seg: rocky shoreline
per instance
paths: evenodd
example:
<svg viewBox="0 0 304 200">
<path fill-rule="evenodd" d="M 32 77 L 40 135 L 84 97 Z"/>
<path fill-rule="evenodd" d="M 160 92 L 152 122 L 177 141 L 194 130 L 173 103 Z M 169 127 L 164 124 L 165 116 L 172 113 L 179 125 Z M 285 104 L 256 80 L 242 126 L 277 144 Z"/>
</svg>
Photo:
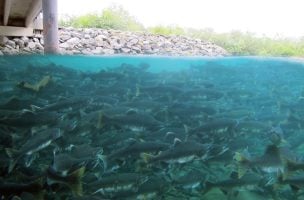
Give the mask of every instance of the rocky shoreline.
<svg viewBox="0 0 304 200">
<path fill-rule="evenodd" d="M 60 54 L 75 55 L 81 54 L 88 55 L 109 55 L 118 54 L 129 55 L 127 54 L 135 55 L 139 54 L 152 55 L 195 56 L 222 56 L 229 55 L 228 52 L 221 47 L 213 43 L 191 38 L 180 36 L 170 36 L 158 35 L 147 33 L 99 29 L 86 29 L 66 28 L 62 28 L 59 30 L 60 44 Z M 0 55 L 29 54 L 43 54 L 43 38 L 41 34 L 37 34 L 33 37 L 2 37 L 0 43 Z"/>
</svg>

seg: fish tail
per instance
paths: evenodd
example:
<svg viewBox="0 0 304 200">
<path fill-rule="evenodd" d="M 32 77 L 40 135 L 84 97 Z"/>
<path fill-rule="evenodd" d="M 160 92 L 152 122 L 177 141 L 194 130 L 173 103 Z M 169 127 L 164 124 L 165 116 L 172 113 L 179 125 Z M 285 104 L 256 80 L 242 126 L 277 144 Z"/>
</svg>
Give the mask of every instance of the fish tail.
<svg viewBox="0 0 304 200">
<path fill-rule="evenodd" d="M 8 173 L 11 173 L 15 167 L 17 163 L 17 160 L 10 160 L 8 169 Z"/>
<path fill-rule="evenodd" d="M 50 82 L 52 81 L 52 76 L 48 75 L 46 76 L 44 76 L 40 81 L 38 84 L 40 87 L 44 87 L 45 86 Z"/>
<path fill-rule="evenodd" d="M 43 88 L 47 86 L 52 80 L 52 77 L 50 75 L 46 75 L 48 76 L 44 76 L 36 85 L 34 85 L 33 89 L 37 92 L 38 92 Z"/>
<path fill-rule="evenodd" d="M 237 170 L 238 176 L 239 179 L 243 177 L 247 171 L 247 168 L 243 165 L 239 164 L 238 167 L 238 172 Z"/>
<path fill-rule="evenodd" d="M 145 163 L 149 163 L 153 157 L 153 155 L 145 153 L 141 153 L 140 156 L 143 160 Z"/>
<path fill-rule="evenodd" d="M 85 167 L 82 167 L 78 169 L 71 173 L 70 178 L 69 184 L 68 184 L 70 188 L 71 189 L 73 194 L 77 196 L 82 196 L 83 192 L 82 184 L 81 180 L 83 176 L 85 171 Z"/>
<path fill-rule="evenodd" d="M 11 173 L 13 170 L 18 161 L 18 154 L 19 152 L 17 150 L 9 148 L 7 148 L 5 149 L 6 153 L 10 159 L 8 170 L 8 173 Z"/>
<path fill-rule="evenodd" d="M 17 84 L 17 86 L 21 88 L 30 90 L 35 91 L 38 89 L 33 85 L 23 81 Z"/>
<path fill-rule="evenodd" d="M 246 173 L 247 169 L 247 168 L 245 164 L 246 163 L 249 161 L 244 155 L 238 152 L 236 152 L 234 156 L 234 160 L 237 161 L 238 165 L 238 171 L 237 169 L 238 174 L 238 178 L 240 178 Z"/>
</svg>

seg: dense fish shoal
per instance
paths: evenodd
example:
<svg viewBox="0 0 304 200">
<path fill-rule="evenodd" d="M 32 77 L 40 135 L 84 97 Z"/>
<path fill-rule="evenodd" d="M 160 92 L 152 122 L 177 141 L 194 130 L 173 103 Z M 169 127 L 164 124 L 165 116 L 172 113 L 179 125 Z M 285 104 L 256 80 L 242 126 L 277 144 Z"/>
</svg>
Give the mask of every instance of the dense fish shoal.
<svg viewBox="0 0 304 200">
<path fill-rule="evenodd" d="M 78 65 L 84 65 L 81 69 L 46 57 L 33 59 L 33 63 L 21 62 L 22 58 L 2 57 L 0 68 L 0 198 L 10 199 L 19 197 L 23 199 L 211 199 L 303 199 L 304 179 L 304 139 L 304 65 L 300 62 L 293 62 L 288 59 L 238 58 L 230 58 L 184 61 L 180 63 L 178 58 L 171 60 L 168 69 L 154 65 L 165 59 L 149 58 L 146 63 L 140 62 L 127 63 L 114 57 L 116 66 L 104 66 L 102 59 L 94 58 L 95 69 L 90 71 L 88 65 L 92 65 L 90 57 L 80 57 Z"/>
</svg>

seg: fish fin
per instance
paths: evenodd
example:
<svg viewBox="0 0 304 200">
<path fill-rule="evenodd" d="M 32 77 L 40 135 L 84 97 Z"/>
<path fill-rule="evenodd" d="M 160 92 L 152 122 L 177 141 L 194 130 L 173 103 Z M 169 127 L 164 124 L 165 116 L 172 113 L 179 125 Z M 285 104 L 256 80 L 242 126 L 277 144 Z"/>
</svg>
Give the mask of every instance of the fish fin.
<svg viewBox="0 0 304 200">
<path fill-rule="evenodd" d="M 9 158 L 10 158 L 8 170 L 8 173 L 11 173 L 13 170 L 19 159 L 18 158 L 18 154 L 19 152 L 17 150 L 9 148 L 6 148 L 5 150 Z"/>
<path fill-rule="evenodd" d="M 137 114 L 137 110 L 135 109 L 131 109 L 133 108 L 130 109 L 126 111 L 126 115 L 132 115 Z"/>
<path fill-rule="evenodd" d="M 10 159 L 11 157 L 12 159 L 17 157 L 19 152 L 17 150 L 10 148 L 5 148 L 6 153 Z"/>
<path fill-rule="evenodd" d="M 42 108 L 38 106 L 32 105 L 30 105 L 31 109 L 31 111 L 35 112 L 38 111 L 42 110 Z"/>
<path fill-rule="evenodd" d="M 237 174 L 238 172 L 238 177 L 239 179 L 243 177 L 247 171 L 247 168 L 244 166 L 240 164 L 238 167 L 238 171 Z"/>
<path fill-rule="evenodd" d="M 140 156 L 143 160 L 145 163 L 149 163 L 154 156 L 150 154 L 145 153 L 141 153 Z"/>
<path fill-rule="evenodd" d="M 179 138 L 175 138 L 174 141 L 174 142 L 172 146 L 175 147 L 181 144 L 182 142 Z"/>
<path fill-rule="evenodd" d="M 170 138 L 174 140 L 176 136 L 177 135 L 173 132 L 167 132 L 164 137 L 164 141 L 165 139 L 166 141 L 171 139 Z"/>
<path fill-rule="evenodd" d="M 78 169 L 71 173 L 69 176 L 70 177 L 72 181 L 68 182 L 70 183 L 68 184 L 72 191 L 74 195 L 81 196 L 82 196 L 83 191 L 81 179 L 83 176 L 85 171 L 85 167 L 82 167 Z"/>
<path fill-rule="evenodd" d="M 126 141 L 126 145 L 129 146 L 131 146 L 135 144 L 136 142 L 137 144 L 137 140 L 134 138 L 130 138 Z M 140 139 L 139 140 L 140 142 L 144 142 L 144 140 Z"/>
<path fill-rule="evenodd" d="M 280 145 L 281 146 L 290 146 L 290 144 L 287 140 L 286 141 L 283 137 L 280 142 L 281 142 Z"/>
<path fill-rule="evenodd" d="M 80 117 L 82 120 L 85 116 L 86 117 L 87 114 L 82 110 L 80 108 L 79 113 Z"/>
<path fill-rule="evenodd" d="M 107 163 L 107 156 L 99 154 L 97 156 L 99 163 L 101 160 L 103 167 L 104 171 L 108 170 L 107 169 L 108 164 Z"/>
<path fill-rule="evenodd" d="M 38 153 L 34 153 L 30 155 L 26 155 L 25 158 L 25 165 L 26 167 L 30 167 L 30 166 L 37 157 L 39 157 L 39 154 Z"/>
</svg>

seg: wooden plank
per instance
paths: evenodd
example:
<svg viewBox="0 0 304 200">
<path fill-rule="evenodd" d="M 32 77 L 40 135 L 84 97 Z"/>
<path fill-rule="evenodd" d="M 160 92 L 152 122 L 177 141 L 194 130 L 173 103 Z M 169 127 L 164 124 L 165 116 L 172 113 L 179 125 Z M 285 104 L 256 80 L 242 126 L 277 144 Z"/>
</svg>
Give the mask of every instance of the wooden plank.
<svg viewBox="0 0 304 200">
<path fill-rule="evenodd" d="M 11 8 L 12 2 L 12 0 L 5 0 L 4 5 L 3 24 L 5 27 L 8 23 L 8 21 Z"/>
<path fill-rule="evenodd" d="M 3 36 L 33 36 L 33 28 L 16 27 L 8 26 L 0 26 L 0 35 Z"/>
<path fill-rule="evenodd" d="M 26 16 L 27 16 L 25 20 L 25 27 L 28 27 L 32 25 L 34 20 L 42 10 L 42 0 L 33 0 L 28 11 Z"/>
</svg>

